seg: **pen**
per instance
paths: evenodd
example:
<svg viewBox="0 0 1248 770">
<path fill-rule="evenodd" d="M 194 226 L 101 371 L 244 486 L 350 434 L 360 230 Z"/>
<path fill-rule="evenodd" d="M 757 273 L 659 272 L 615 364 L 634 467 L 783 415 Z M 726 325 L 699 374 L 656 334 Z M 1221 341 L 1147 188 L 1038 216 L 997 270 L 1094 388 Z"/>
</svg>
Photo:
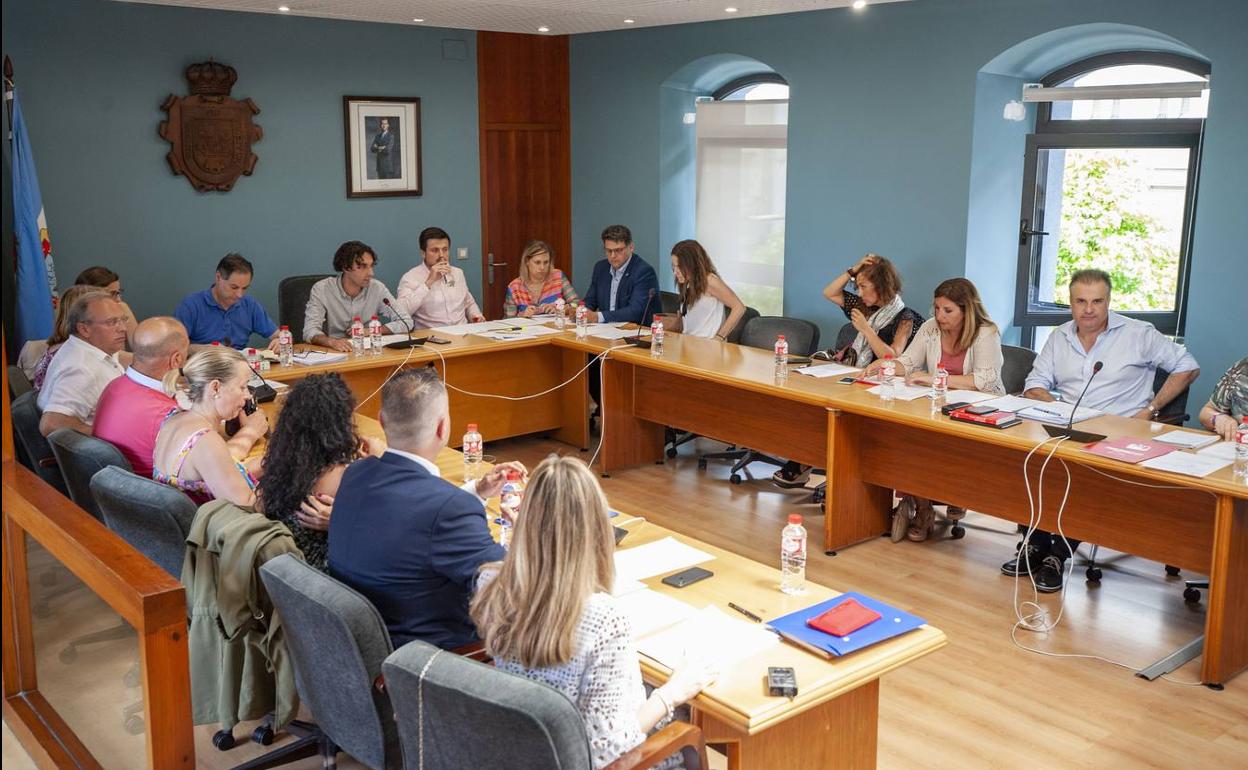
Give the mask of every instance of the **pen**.
<svg viewBox="0 0 1248 770">
<path fill-rule="evenodd" d="M 762 618 L 734 603 L 729 602 L 728 606 L 732 609 L 740 613 L 755 622 L 762 623 Z"/>
</svg>

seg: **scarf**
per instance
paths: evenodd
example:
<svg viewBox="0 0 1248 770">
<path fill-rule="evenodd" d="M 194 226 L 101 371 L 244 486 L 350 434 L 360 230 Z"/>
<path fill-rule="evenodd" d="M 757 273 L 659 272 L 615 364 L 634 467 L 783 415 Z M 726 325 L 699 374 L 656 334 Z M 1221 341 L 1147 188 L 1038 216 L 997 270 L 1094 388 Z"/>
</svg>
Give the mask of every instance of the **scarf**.
<svg viewBox="0 0 1248 770">
<path fill-rule="evenodd" d="M 901 295 L 897 294 L 886 304 L 878 309 L 868 317 L 869 327 L 878 333 L 889 325 L 905 307 Z M 851 345 L 856 355 L 856 366 L 865 367 L 875 358 L 874 353 L 864 334 L 859 332 Z"/>
</svg>

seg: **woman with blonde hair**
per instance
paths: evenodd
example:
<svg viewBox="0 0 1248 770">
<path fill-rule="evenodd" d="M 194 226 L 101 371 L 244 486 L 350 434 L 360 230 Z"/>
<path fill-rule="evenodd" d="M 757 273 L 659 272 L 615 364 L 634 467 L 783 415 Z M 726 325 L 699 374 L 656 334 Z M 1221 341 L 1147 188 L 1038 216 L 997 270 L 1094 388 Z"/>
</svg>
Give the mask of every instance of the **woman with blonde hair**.
<svg viewBox="0 0 1248 770">
<path fill-rule="evenodd" d="M 714 678 L 705 666 L 684 666 L 647 698 L 641 678 L 630 620 L 610 594 L 614 580 L 614 539 L 605 496 L 589 468 L 580 459 L 551 456 L 537 467 L 530 479 L 509 552 L 504 562 L 483 566 L 482 584 L 469 611 L 497 668 L 552 686 L 573 701 L 585 722 L 595 768 L 602 768 L 642 742 L 647 732 L 671 718 L 674 709 L 695 695 Z"/>
<path fill-rule="evenodd" d="M 165 393 L 178 399 L 179 407 L 169 411 L 158 432 L 153 457 L 153 478 L 183 491 L 198 505 L 213 499 L 225 499 L 242 507 L 253 507 L 260 463 L 256 461 L 249 467 L 241 461 L 267 430 L 269 422 L 261 410 L 247 415 L 243 406 L 252 398 L 247 386 L 252 373 L 243 355 L 235 349 L 215 346 L 194 354 L 180 370 L 171 370 L 163 380 Z M 217 431 L 223 422 L 238 417 L 241 428 L 228 440 Z M 180 393 L 177 388 L 179 381 L 185 381 L 186 393 Z"/>
<path fill-rule="evenodd" d="M 531 240 L 522 251 L 518 277 L 509 283 L 504 302 L 504 317 L 524 317 L 555 312 L 557 300 L 561 297 L 565 300 L 565 312 L 570 314 L 579 298 L 565 274 L 553 266 L 554 253 L 549 244 L 540 240 Z"/>
<path fill-rule="evenodd" d="M 936 371 L 942 368 L 948 373 L 948 388 L 980 391 L 997 395 L 1005 394 L 1001 373 L 1004 361 L 999 328 L 990 319 L 974 284 L 966 278 L 957 277 L 943 281 L 934 292 L 933 317 L 924 322 L 909 345 L 896 361 L 897 375 L 904 375 L 908 384 L 930 386 Z M 934 527 L 935 513 L 930 500 L 905 494 L 894 514 L 891 536 L 895 543 L 904 537 L 916 542 L 926 540 Z M 961 520 L 965 515 L 965 509 L 949 506 L 946 515 L 951 522 Z M 876 361 L 867 368 L 868 375 L 877 372 L 882 362 Z"/>
<path fill-rule="evenodd" d="M 725 341 L 744 315 L 746 306 L 718 274 L 708 254 L 698 241 L 690 239 L 677 242 L 671 249 L 671 264 L 680 299 L 680 313 L 664 315 L 668 330 L 699 337 L 714 338 Z"/>
</svg>

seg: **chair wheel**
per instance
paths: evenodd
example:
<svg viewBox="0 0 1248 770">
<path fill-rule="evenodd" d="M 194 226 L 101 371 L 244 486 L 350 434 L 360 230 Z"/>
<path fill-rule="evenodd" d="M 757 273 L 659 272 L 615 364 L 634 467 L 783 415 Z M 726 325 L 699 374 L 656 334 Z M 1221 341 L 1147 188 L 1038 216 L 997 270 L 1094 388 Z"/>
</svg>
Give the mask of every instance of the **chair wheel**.
<svg viewBox="0 0 1248 770">
<path fill-rule="evenodd" d="M 1190 604 L 1195 604 L 1200 602 L 1201 594 L 1199 590 L 1195 588 L 1186 588 L 1183 594 L 1184 601 Z"/>
<path fill-rule="evenodd" d="M 731 474 L 729 479 L 732 484 L 737 485 L 741 484 L 743 479 L 741 475 L 737 473 Z"/>
<path fill-rule="evenodd" d="M 703 458 L 699 458 L 697 464 L 699 470 L 706 470 L 708 466 L 707 460 Z"/>
<path fill-rule="evenodd" d="M 77 649 L 71 645 L 72 646 L 66 646 L 58 655 L 60 661 L 64 664 L 68 665 L 74 663 L 77 658 Z"/>
<path fill-rule="evenodd" d="M 262 724 L 254 730 L 251 737 L 252 741 L 261 745 L 267 746 L 273 743 L 275 735 L 274 731 L 270 725 Z"/>
<path fill-rule="evenodd" d="M 676 447 L 669 447 L 666 451 L 666 455 L 669 459 L 673 459 L 677 457 L 678 453 Z"/>
<path fill-rule="evenodd" d="M 1181 574 L 1181 570 L 1177 567 L 1169 565 L 1165 565 L 1165 571 L 1167 576 L 1172 577 L 1177 577 Z"/>
<path fill-rule="evenodd" d="M 1090 567 L 1085 571 L 1086 578 L 1089 583 L 1100 583 L 1103 574 L 1101 569 L 1094 567 Z"/>
<path fill-rule="evenodd" d="M 964 527 L 958 525 L 954 525 L 950 531 L 951 538 L 956 540 L 965 537 L 966 532 Z"/>
<path fill-rule="evenodd" d="M 220 730 L 213 735 L 212 740 L 214 747 L 221 751 L 225 751 L 234 748 L 236 744 L 235 739 L 231 731 L 224 730 Z"/>
<path fill-rule="evenodd" d="M 125 719 L 124 726 L 125 731 L 132 735 L 137 735 L 142 734 L 145 730 L 145 725 L 143 717 L 138 714 L 132 714 Z"/>
</svg>

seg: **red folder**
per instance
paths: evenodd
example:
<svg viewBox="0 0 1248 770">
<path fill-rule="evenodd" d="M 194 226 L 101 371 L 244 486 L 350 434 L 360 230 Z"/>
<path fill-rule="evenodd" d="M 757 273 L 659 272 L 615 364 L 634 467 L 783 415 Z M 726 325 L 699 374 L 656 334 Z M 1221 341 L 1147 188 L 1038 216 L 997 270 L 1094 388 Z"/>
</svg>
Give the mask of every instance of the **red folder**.
<svg viewBox="0 0 1248 770">
<path fill-rule="evenodd" d="M 1112 439 L 1102 440 L 1084 447 L 1085 451 L 1095 454 L 1130 463 L 1136 463 L 1166 454 L 1179 447 L 1166 443 L 1123 437 Z"/>
<path fill-rule="evenodd" d="M 863 605 L 853 598 L 849 598 L 820 615 L 807 619 L 806 624 L 812 628 L 839 637 L 844 637 L 874 621 L 881 617 L 880 613 Z"/>
</svg>

